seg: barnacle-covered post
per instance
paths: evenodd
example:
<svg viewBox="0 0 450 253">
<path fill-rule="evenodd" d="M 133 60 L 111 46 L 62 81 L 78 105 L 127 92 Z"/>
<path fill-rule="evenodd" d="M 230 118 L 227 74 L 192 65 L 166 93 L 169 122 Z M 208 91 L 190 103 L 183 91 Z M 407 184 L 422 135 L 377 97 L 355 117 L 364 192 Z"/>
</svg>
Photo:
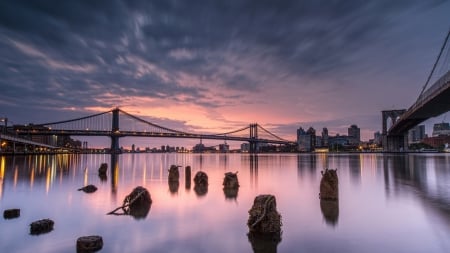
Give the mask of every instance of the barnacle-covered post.
<svg viewBox="0 0 450 253">
<path fill-rule="evenodd" d="M 234 199 L 236 198 L 238 194 L 239 186 L 240 186 L 238 181 L 237 172 L 236 173 L 230 172 L 226 172 L 225 175 L 223 183 L 223 190 L 226 198 L 230 199 Z"/>
<path fill-rule="evenodd" d="M 108 214 L 119 215 L 130 215 L 137 219 L 144 218 L 146 217 L 151 207 L 152 201 L 150 194 L 144 187 L 140 186 L 134 188 L 132 192 L 124 198 L 123 205 L 108 213 Z M 122 208 L 123 213 L 118 213 L 116 212 Z"/>
<path fill-rule="evenodd" d="M 198 196 L 201 196 L 206 194 L 208 190 L 208 177 L 206 173 L 201 171 L 197 172 L 194 178 L 194 182 L 195 186 L 194 185 L 194 190 Z"/>
<path fill-rule="evenodd" d="M 281 233 L 281 216 L 278 212 L 276 208 L 276 201 L 275 196 L 267 194 L 268 195 L 260 195 L 255 198 L 252 208 L 248 211 L 249 213 L 249 218 L 247 224 L 249 228 L 250 232 L 267 233 Z"/>
<path fill-rule="evenodd" d="M 333 170 L 325 169 L 325 171 L 321 171 L 322 177 L 320 184 L 320 191 L 319 196 L 321 200 L 330 200 L 337 201 L 338 199 L 338 182 L 337 169 Z"/>
<path fill-rule="evenodd" d="M 255 253 L 276 252 L 277 245 L 281 240 L 281 228 L 282 224 L 281 217 L 276 208 L 276 201 L 275 196 L 266 194 L 268 195 L 260 195 L 255 198 L 252 208 L 249 211 L 249 218 L 247 224 L 249 228 L 248 238 L 252 245 L 252 247 Z"/>
</svg>

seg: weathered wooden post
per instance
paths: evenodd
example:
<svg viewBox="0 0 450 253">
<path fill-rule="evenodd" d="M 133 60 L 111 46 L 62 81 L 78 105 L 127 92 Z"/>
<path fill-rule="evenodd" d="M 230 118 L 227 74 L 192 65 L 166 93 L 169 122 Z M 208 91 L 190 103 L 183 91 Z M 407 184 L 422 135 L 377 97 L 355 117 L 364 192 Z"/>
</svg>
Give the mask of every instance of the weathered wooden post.
<svg viewBox="0 0 450 253">
<path fill-rule="evenodd" d="M 185 187 L 186 189 L 190 189 L 191 185 L 191 168 L 190 166 L 186 166 L 185 169 Z"/>
<path fill-rule="evenodd" d="M 338 201 L 339 197 L 337 169 L 333 170 L 325 169 L 325 171 L 321 171 L 322 177 L 320 184 L 320 194 L 319 192 L 321 210 L 327 224 L 334 226 L 337 224 L 339 213 L 339 203 Z"/>
<path fill-rule="evenodd" d="M 319 196 L 321 200 L 332 200 L 337 201 L 338 199 L 338 182 L 337 169 L 333 170 L 325 169 L 325 171 L 321 171 L 322 177 L 320 184 L 320 191 Z"/>
<path fill-rule="evenodd" d="M 223 190 L 226 198 L 230 199 L 234 199 L 236 198 L 238 194 L 239 186 L 240 186 L 238 180 L 237 173 L 227 172 L 225 175 L 223 183 Z"/>
<path fill-rule="evenodd" d="M 168 178 L 169 182 L 179 181 L 179 171 L 178 167 L 180 166 L 175 165 L 171 165 L 169 171 L 169 173 Z"/>
<path fill-rule="evenodd" d="M 202 196 L 206 194 L 208 190 L 208 177 L 206 173 L 201 171 L 197 172 L 194 178 L 194 182 L 195 186 L 194 185 L 194 190 L 198 196 Z"/>
</svg>

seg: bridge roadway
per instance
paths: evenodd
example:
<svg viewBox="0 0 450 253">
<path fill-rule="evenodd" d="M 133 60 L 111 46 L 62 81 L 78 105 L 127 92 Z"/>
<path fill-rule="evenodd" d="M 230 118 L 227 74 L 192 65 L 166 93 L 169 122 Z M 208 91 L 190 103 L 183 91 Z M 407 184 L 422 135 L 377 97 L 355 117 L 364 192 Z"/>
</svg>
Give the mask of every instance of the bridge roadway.
<svg viewBox="0 0 450 253">
<path fill-rule="evenodd" d="M 0 140 L 6 140 L 10 141 L 14 143 L 28 144 L 31 145 L 43 147 L 54 149 L 59 148 L 57 147 L 41 143 L 28 140 L 25 139 L 12 136 L 3 134 L 0 134 Z"/>
<path fill-rule="evenodd" d="M 438 116 L 450 110 L 450 71 L 449 71 L 443 76 L 419 98 L 391 127 L 388 131 L 388 135 L 400 135 L 405 133 L 413 127 L 430 118 Z"/>
<path fill-rule="evenodd" d="M 55 135 L 62 136 L 60 135 L 71 136 L 94 136 L 117 137 L 117 138 L 124 137 L 150 137 L 173 138 L 180 138 L 201 139 L 224 140 L 234 141 L 251 142 L 265 143 L 278 144 L 288 144 L 286 145 L 297 144 L 293 142 L 277 140 L 261 139 L 256 139 L 248 137 L 240 137 L 221 135 L 208 135 L 202 134 L 180 133 L 170 133 L 148 132 L 126 131 L 119 131 L 111 132 L 113 131 L 87 130 L 55 130 L 43 130 L 21 131 L 16 131 L 20 135 Z"/>
</svg>

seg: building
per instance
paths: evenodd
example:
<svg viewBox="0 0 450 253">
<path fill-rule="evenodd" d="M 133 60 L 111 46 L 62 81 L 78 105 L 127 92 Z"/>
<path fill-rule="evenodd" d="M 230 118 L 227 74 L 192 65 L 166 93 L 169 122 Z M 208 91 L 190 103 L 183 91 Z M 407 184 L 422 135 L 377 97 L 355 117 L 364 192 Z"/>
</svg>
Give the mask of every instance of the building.
<svg viewBox="0 0 450 253">
<path fill-rule="evenodd" d="M 321 146 L 324 147 L 328 147 L 329 143 L 329 139 L 328 130 L 325 126 L 322 131 L 322 141 Z"/>
<path fill-rule="evenodd" d="M 314 149 L 316 145 L 316 134 L 315 129 L 311 127 L 306 131 L 302 128 L 300 127 L 297 131 L 297 138 L 298 150 L 300 151 L 309 152 L 314 151 Z"/>
<path fill-rule="evenodd" d="M 450 135 L 450 124 L 448 123 L 443 123 L 445 122 L 441 123 L 434 124 L 433 129 L 432 135 L 433 137 L 438 136 L 446 136 Z"/>
<path fill-rule="evenodd" d="M 409 129 L 408 135 L 408 139 L 409 143 L 418 143 L 422 141 L 425 137 L 425 125 L 419 125 L 417 126 L 416 126 L 410 130 Z"/>
<path fill-rule="evenodd" d="M 450 135 L 446 135 L 448 136 L 441 136 L 427 137 L 422 140 L 422 142 L 431 146 L 434 148 L 444 148 L 446 145 L 450 144 Z"/>
<path fill-rule="evenodd" d="M 224 153 L 229 152 L 229 145 L 225 143 L 223 144 L 219 144 L 219 152 L 220 152 Z"/>
<path fill-rule="evenodd" d="M 382 140 L 382 136 L 380 132 L 378 131 L 374 133 L 374 144 L 379 145 L 381 145 Z"/>
<path fill-rule="evenodd" d="M 357 127 L 357 125 L 351 125 L 348 129 L 349 144 L 357 145 L 361 142 L 360 137 L 360 128 Z"/>
<path fill-rule="evenodd" d="M 248 153 L 250 149 L 250 144 L 248 143 L 242 143 L 241 146 L 241 152 L 246 153 Z"/>
</svg>

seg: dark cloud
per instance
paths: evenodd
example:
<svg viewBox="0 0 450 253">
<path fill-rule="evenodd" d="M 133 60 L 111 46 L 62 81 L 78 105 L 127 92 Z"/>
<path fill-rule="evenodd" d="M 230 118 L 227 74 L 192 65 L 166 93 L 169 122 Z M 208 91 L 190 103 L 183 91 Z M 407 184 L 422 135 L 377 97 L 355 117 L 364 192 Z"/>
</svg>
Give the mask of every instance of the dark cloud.
<svg viewBox="0 0 450 253">
<path fill-rule="evenodd" d="M 393 17 L 405 14 L 414 17 L 415 13 L 441 5 L 446 1 L 392 0 L 368 1 L 353 0 L 317 1 L 272 1 L 268 0 L 248 1 L 235 0 L 219 1 L 178 1 L 174 0 L 142 1 L 109 0 L 95 1 L 6 0 L 0 2 L 0 85 L 2 89 L 0 101 L 11 106 L 48 109 L 86 106 L 113 107 L 129 96 L 137 96 L 162 99 L 178 103 L 190 103 L 213 108 L 247 99 L 247 94 L 262 93 L 269 81 L 277 80 L 282 89 L 284 79 L 292 76 L 299 80 L 317 76 L 335 78 L 336 73 L 358 64 L 354 59 L 359 52 L 374 45 L 393 25 Z M 194 77 L 189 86 L 182 83 L 182 75 Z M 114 94 L 119 97 L 111 100 L 103 99 L 108 94 Z M 236 93 L 220 94 L 220 89 Z M 310 82 L 317 86 L 321 82 Z"/>
</svg>

